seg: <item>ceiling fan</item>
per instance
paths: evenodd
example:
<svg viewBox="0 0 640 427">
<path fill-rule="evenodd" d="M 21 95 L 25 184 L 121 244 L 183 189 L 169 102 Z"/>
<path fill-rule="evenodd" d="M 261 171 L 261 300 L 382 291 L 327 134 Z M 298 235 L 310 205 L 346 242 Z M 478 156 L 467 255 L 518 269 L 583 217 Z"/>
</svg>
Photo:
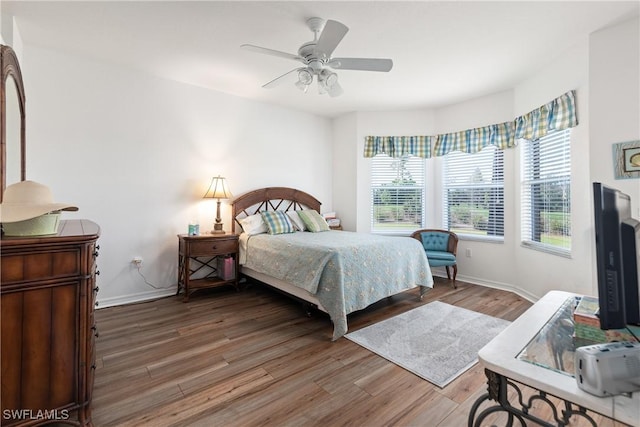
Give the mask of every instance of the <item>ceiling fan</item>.
<svg viewBox="0 0 640 427">
<path fill-rule="evenodd" d="M 284 78 L 293 73 L 297 73 L 298 79 L 295 85 L 306 93 L 315 76 L 317 81 L 320 95 L 326 93 L 332 97 L 339 96 L 343 91 L 338 82 L 338 75 L 332 70 L 353 70 L 387 72 L 391 70 L 393 63 L 392 59 L 376 58 L 332 58 L 331 55 L 348 31 L 348 27 L 338 21 L 330 20 L 325 21 L 320 18 L 315 17 L 307 19 L 307 25 L 314 34 L 314 39 L 301 45 L 297 54 L 293 54 L 249 44 L 242 44 L 241 48 L 259 53 L 291 59 L 301 62 L 304 66 L 292 70 L 263 85 L 264 88 L 273 88 L 282 82 Z"/>
</svg>

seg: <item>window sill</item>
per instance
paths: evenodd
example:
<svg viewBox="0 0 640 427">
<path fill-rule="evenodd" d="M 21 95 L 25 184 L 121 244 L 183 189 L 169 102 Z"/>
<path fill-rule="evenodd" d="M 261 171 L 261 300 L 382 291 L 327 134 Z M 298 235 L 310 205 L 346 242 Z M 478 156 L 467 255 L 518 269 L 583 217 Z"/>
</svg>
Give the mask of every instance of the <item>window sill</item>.
<svg viewBox="0 0 640 427">
<path fill-rule="evenodd" d="M 552 255 L 554 255 L 566 258 L 571 259 L 571 250 L 555 248 L 535 242 L 525 241 L 521 241 L 521 247 L 534 250 Z"/>
</svg>

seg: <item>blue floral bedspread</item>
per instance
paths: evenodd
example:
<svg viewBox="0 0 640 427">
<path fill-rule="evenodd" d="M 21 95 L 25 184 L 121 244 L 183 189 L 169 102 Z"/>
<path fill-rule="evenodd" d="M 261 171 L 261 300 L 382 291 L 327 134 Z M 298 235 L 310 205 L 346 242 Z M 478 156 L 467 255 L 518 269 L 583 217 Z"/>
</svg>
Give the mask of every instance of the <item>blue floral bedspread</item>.
<svg viewBox="0 0 640 427">
<path fill-rule="evenodd" d="M 314 294 L 329 314 L 334 324 L 333 340 L 347 333 L 347 314 L 362 309 L 379 300 L 417 286 L 428 288 L 433 286 L 431 271 L 423 248 L 418 240 L 408 237 L 394 237 L 342 231 L 331 231 L 317 233 L 303 232 L 275 235 L 261 234 L 248 237 L 245 266 L 254 270 L 293 284 Z"/>
</svg>

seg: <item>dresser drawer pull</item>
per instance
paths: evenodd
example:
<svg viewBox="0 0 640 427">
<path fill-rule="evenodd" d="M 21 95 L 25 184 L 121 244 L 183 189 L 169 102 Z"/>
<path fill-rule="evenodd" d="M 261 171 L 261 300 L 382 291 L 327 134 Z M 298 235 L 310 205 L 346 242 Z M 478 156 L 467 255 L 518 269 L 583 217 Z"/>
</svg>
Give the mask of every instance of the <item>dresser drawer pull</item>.
<svg viewBox="0 0 640 427">
<path fill-rule="evenodd" d="M 94 364 L 92 364 L 90 368 L 90 369 L 95 370 L 96 369 L 96 365 Z"/>
<path fill-rule="evenodd" d="M 96 258 L 99 256 L 99 252 L 97 250 L 93 252 L 93 257 Z"/>
<path fill-rule="evenodd" d="M 99 306 L 99 301 L 96 301 L 95 304 L 96 307 Z"/>
<path fill-rule="evenodd" d="M 94 331 L 94 335 L 96 338 L 99 337 L 99 333 L 97 329 L 97 325 L 96 327 L 95 325 L 91 327 L 92 328 L 90 329 Z"/>
<path fill-rule="evenodd" d="M 93 288 L 93 291 L 96 293 L 100 292 L 99 291 L 99 286 L 95 286 L 97 287 Z"/>
<path fill-rule="evenodd" d="M 95 275 L 100 275 L 100 271 L 98 270 L 96 270 Z"/>
</svg>

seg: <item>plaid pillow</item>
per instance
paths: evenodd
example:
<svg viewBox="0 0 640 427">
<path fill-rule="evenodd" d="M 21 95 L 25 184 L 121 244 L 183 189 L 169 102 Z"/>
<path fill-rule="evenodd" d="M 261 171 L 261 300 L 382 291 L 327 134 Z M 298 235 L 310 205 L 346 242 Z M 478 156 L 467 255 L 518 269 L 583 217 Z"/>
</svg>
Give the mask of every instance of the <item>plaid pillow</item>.
<svg viewBox="0 0 640 427">
<path fill-rule="evenodd" d="M 289 218 L 284 212 L 280 211 L 263 211 L 261 213 L 264 223 L 267 225 L 268 233 L 273 235 L 278 234 L 291 233 L 295 232 L 295 229 L 291 222 Z"/>
<path fill-rule="evenodd" d="M 315 210 L 310 209 L 308 210 L 304 210 L 298 211 L 298 215 L 302 220 L 309 231 L 316 232 L 329 231 L 330 229 L 325 219 Z"/>
</svg>

